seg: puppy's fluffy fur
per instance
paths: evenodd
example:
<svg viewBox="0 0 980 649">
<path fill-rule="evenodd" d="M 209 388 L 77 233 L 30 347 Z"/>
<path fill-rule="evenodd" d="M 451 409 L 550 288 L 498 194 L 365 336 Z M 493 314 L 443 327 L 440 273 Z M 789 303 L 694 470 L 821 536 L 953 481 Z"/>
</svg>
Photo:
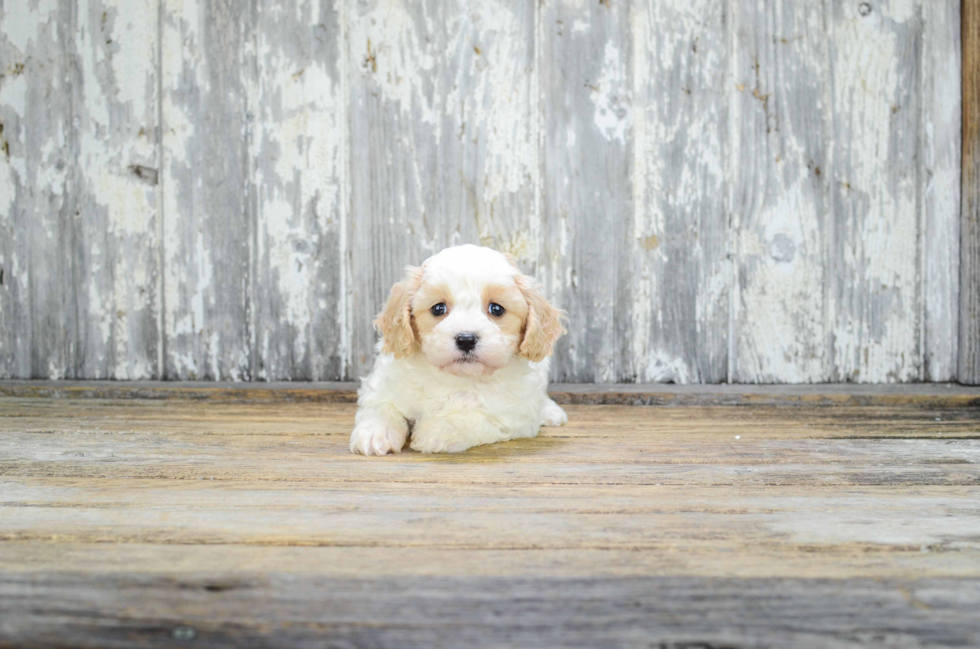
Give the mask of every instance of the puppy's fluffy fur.
<svg viewBox="0 0 980 649">
<path fill-rule="evenodd" d="M 466 245 L 448 248 L 426 260 L 421 267 L 408 267 L 404 279 L 393 286 L 388 302 L 374 324 L 382 335 L 373 371 L 362 380 L 350 451 L 367 455 L 382 455 L 400 452 L 411 430 L 411 448 L 423 452 L 459 452 L 478 445 L 537 435 L 540 425 L 558 426 L 568 421 L 565 412 L 546 395 L 547 379 L 553 345 L 563 332 L 563 313 L 548 303 L 533 280 L 520 272 L 511 258 L 488 248 Z M 476 337 L 475 347 L 467 352 L 464 340 L 469 334 Z"/>
</svg>

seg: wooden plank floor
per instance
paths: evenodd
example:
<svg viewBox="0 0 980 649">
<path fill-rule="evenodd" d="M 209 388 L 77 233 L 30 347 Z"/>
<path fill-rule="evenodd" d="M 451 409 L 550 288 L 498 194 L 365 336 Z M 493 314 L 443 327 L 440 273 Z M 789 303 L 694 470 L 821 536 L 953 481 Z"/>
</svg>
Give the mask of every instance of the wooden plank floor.
<svg viewBox="0 0 980 649">
<path fill-rule="evenodd" d="M 220 399 L 0 397 L 0 646 L 171 647 L 647 647 L 679 649 L 737 647 L 980 647 L 980 411 L 960 387 L 947 399 L 867 398 L 858 405 L 806 405 L 676 406 L 568 405 L 570 424 L 532 439 L 479 448 L 460 455 L 365 458 L 346 452 L 355 405 L 310 399 Z"/>
</svg>

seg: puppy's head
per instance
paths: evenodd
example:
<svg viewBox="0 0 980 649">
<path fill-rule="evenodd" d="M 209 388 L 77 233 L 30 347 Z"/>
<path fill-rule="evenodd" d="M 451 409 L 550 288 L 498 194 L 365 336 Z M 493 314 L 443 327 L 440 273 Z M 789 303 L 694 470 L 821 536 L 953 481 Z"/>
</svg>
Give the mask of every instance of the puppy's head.
<svg viewBox="0 0 980 649">
<path fill-rule="evenodd" d="M 564 313 L 551 305 L 543 296 L 538 285 L 529 277 L 521 274 L 511 258 L 491 249 L 470 245 L 465 245 L 446 249 L 426 260 L 420 268 L 409 267 L 403 280 L 394 285 L 386 306 L 375 322 L 383 337 L 383 350 L 399 358 L 422 353 L 428 362 L 440 369 L 459 376 L 477 376 L 490 374 L 503 367 L 516 355 L 538 362 L 552 353 L 553 345 L 564 331 L 562 324 Z"/>
</svg>

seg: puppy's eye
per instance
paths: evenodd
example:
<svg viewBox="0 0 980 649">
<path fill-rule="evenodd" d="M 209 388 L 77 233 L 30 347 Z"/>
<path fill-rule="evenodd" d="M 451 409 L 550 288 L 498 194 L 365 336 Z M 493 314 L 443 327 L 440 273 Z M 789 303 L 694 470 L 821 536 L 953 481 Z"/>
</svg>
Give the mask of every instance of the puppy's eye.
<svg viewBox="0 0 980 649">
<path fill-rule="evenodd" d="M 492 315 L 498 317 L 502 316 L 505 311 L 504 307 L 496 303 L 490 303 L 488 308 L 488 312 Z"/>
<path fill-rule="evenodd" d="M 435 316 L 442 316 L 446 314 L 448 310 L 445 303 L 439 303 L 431 307 L 430 312 Z"/>
</svg>

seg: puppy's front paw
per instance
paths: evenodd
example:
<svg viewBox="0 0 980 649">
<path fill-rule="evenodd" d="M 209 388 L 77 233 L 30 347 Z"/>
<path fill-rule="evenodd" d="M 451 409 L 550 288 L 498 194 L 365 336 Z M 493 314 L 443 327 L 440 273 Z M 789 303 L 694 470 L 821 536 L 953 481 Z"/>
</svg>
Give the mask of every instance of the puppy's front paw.
<svg viewBox="0 0 980 649">
<path fill-rule="evenodd" d="M 406 437 L 405 433 L 380 421 L 374 420 L 366 420 L 356 425 L 351 435 L 349 448 L 352 453 L 358 453 L 369 456 L 373 455 L 382 456 L 392 453 L 400 453 L 404 444 Z"/>
<path fill-rule="evenodd" d="M 459 429 L 445 419 L 432 418 L 421 420 L 417 422 L 412 432 L 410 447 L 414 450 L 424 453 L 438 453 L 447 452 L 452 453 L 465 451 L 478 443 L 471 440 Z"/>
<path fill-rule="evenodd" d="M 567 423 L 568 419 L 567 415 L 563 409 L 552 400 L 548 399 L 542 411 L 542 425 L 548 427 L 557 427 Z"/>
</svg>

